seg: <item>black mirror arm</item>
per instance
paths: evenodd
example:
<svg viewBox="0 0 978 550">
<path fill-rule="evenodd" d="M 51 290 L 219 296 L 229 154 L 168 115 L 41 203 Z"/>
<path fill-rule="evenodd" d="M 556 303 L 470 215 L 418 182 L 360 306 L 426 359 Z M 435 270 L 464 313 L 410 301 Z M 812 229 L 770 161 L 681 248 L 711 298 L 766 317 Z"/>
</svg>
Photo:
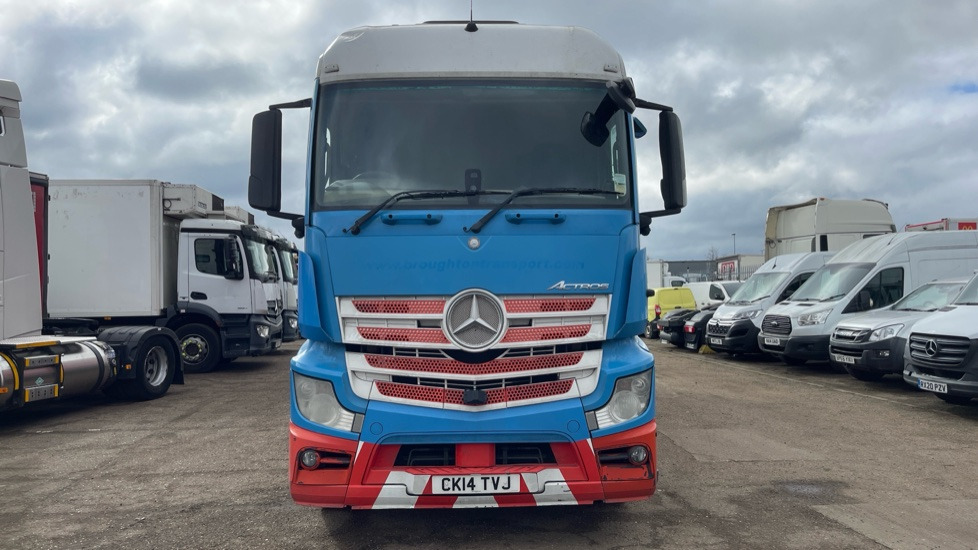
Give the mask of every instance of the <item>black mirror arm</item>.
<svg viewBox="0 0 978 550">
<path fill-rule="evenodd" d="M 290 220 L 294 230 L 295 236 L 298 238 L 304 238 L 304 231 L 305 219 L 304 215 L 299 214 L 271 211 L 265 211 L 270 216 L 276 218 Z"/>
<path fill-rule="evenodd" d="M 651 232 L 651 222 L 653 218 L 673 215 L 678 214 L 682 211 L 682 208 L 675 208 L 669 209 L 655 211 L 643 212 L 639 213 L 640 229 L 640 234 L 647 237 Z"/>
<path fill-rule="evenodd" d="M 672 107 L 643 100 L 639 99 L 633 99 L 632 101 L 637 108 L 640 108 L 652 110 L 669 112 L 673 112 L 674 109 Z"/>
</svg>

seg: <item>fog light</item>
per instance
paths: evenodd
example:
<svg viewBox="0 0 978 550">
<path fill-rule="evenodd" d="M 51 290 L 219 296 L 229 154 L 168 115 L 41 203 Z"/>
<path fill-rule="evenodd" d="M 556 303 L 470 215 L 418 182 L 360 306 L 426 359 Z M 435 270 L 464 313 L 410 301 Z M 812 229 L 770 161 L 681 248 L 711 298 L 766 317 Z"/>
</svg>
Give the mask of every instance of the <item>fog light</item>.
<svg viewBox="0 0 978 550">
<path fill-rule="evenodd" d="M 628 449 L 628 454 L 629 462 L 634 465 L 638 466 L 646 463 L 648 456 L 648 450 L 643 446 L 634 446 Z"/>
<path fill-rule="evenodd" d="M 290 329 L 296 329 L 297 327 L 297 320 L 294 318 L 289 318 L 288 321 Z"/>
<path fill-rule="evenodd" d="M 889 350 L 878 350 L 877 352 L 877 356 L 881 358 L 887 358 L 891 355 L 890 354 Z"/>
<path fill-rule="evenodd" d="M 270 331 L 269 327 L 266 325 L 257 325 L 256 328 L 257 335 L 261 338 L 264 339 L 268 338 Z"/>
<path fill-rule="evenodd" d="M 309 449 L 302 451 L 299 455 L 299 460 L 303 467 L 307 469 L 315 469 L 319 465 L 320 459 L 319 453 L 314 450 Z"/>
</svg>

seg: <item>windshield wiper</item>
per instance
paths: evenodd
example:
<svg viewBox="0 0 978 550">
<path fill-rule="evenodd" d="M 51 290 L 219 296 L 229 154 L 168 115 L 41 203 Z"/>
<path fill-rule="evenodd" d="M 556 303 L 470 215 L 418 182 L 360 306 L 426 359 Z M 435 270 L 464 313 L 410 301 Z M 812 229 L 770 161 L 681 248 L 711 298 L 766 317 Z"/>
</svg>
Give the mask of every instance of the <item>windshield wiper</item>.
<svg viewBox="0 0 978 550">
<path fill-rule="evenodd" d="M 496 194 L 506 194 L 510 191 L 493 190 L 475 191 L 447 190 L 424 190 L 420 191 L 406 191 L 397 193 L 389 197 L 356 220 L 350 228 L 343 230 L 354 235 L 358 234 L 363 225 L 382 209 L 403 199 L 424 199 L 458 197 L 470 197 L 479 195 Z"/>
<path fill-rule="evenodd" d="M 473 233 L 477 233 L 502 209 L 508 205 L 517 198 L 523 196 L 551 194 L 578 194 L 585 195 L 604 194 L 621 195 L 621 193 L 608 190 L 593 188 L 527 188 L 514 191 L 505 199 L 475 223 L 468 229 Z"/>
<path fill-rule="evenodd" d="M 833 295 L 823 299 L 819 300 L 819 302 L 826 302 L 830 301 L 837 300 L 845 296 L 848 293 L 842 293 L 834 295 Z"/>
<path fill-rule="evenodd" d="M 767 294 L 754 299 L 749 301 L 748 303 L 755 303 L 766 298 L 770 297 L 770 294 Z"/>
</svg>

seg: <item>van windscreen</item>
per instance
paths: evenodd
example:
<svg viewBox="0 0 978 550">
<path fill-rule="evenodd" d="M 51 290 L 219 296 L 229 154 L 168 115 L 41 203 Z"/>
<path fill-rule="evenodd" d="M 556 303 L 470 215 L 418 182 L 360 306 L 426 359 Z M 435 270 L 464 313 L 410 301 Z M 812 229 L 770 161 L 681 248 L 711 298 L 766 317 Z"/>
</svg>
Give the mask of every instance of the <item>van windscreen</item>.
<svg viewBox="0 0 978 550">
<path fill-rule="evenodd" d="M 838 300 L 846 296 L 866 275 L 873 268 L 875 264 L 865 263 L 857 264 L 829 264 L 824 266 L 817 271 L 788 299 L 793 302 L 806 301 L 828 302 Z"/>
</svg>

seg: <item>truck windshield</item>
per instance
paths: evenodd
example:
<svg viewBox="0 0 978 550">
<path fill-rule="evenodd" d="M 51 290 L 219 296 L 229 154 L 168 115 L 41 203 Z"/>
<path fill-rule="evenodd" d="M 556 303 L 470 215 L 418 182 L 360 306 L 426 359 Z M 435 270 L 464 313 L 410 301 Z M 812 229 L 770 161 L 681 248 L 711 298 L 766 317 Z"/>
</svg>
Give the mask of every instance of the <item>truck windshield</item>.
<svg viewBox="0 0 978 550">
<path fill-rule="evenodd" d="M 586 112 L 595 110 L 607 91 L 603 83 L 560 81 L 405 81 L 401 80 L 334 84 L 321 87 L 315 135 L 314 184 L 315 209 L 370 209 L 396 193 L 407 191 L 511 191 L 533 188 L 601 189 L 609 193 L 579 194 L 532 194 L 518 197 L 519 205 L 600 208 L 631 208 L 632 176 L 627 117 L 619 110 L 608 124 L 610 137 L 600 148 L 589 144 L 581 134 L 581 119 Z M 438 201 L 440 207 L 488 209 L 506 198 L 506 194 L 431 194 L 421 199 L 396 202 L 396 208 L 431 208 L 431 201 Z"/>
<path fill-rule="evenodd" d="M 746 305 L 760 300 L 769 296 L 776 291 L 779 285 L 788 277 L 789 273 L 785 272 L 769 272 L 765 273 L 756 273 L 749 278 L 732 296 L 729 302 L 732 305 Z"/>
<path fill-rule="evenodd" d="M 875 264 L 831 264 L 822 267 L 817 271 L 788 299 L 793 302 L 804 301 L 819 301 L 826 302 L 839 300 L 848 294 L 865 276 Z"/>
<path fill-rule="evenodd" d="M 964 286 L 964 282 L 936 282 L 923 285 L 892 305 L 892 310 L 909 311 L 934 311 L 945 306 L 958 295 Z"/>
<path fill-rule="evenodd" d="M 293 256 L 291 250 L 279 248 L 278 251 L 279 258 L 282 270 L 282 276 L 285 281 L 295 283 L 296 281 L 296 277 L 293 262 Z"/>
<path fill-rule="evenodd" d="M 263 281 L 278 280 L 279 275 L 274 255 L 274 246 L 264 241 L 245 237 L 244 240 L 246 255 L 252 278 L 257 278 Z"/>
</svg>

